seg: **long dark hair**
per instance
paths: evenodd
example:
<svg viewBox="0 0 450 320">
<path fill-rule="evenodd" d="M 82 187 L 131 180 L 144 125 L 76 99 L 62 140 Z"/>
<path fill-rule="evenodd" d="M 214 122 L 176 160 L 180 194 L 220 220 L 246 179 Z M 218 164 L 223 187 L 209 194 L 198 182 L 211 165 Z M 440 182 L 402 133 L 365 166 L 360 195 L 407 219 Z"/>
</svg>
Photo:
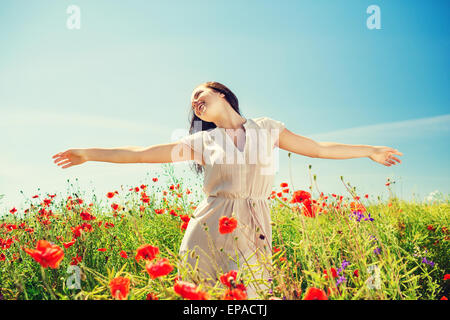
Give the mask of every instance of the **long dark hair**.
<svg viewBox="0 0 450 320">
<path fill-rule="evenodd" d="M 239 104 L 238 99 L 234 93 L 226 86 L 218 82 L 210 81 L 212 82 L 206 82 L 197 86 L 196 88 L 201 86 L 209 88 L 219 93 L 224 94 L 224 98 L 239 115 L 241 115 L 239 108 Z M 190 125 L 189 134 L 195 133 L 199 131 L 205 131 L 211 130 L 217 127 L 213 122 L 204 121 L 197 116 L 191 106 L 189 108 L 190 112 L 189 119 Z M 205 167 L 197 163 L 193 163 L 193 168 L 199 176 L 203 171 Z M 201 129 L 199 130 L 197 125 L 194 129 L 194 122 L 201 121 Z"/>
</svg>

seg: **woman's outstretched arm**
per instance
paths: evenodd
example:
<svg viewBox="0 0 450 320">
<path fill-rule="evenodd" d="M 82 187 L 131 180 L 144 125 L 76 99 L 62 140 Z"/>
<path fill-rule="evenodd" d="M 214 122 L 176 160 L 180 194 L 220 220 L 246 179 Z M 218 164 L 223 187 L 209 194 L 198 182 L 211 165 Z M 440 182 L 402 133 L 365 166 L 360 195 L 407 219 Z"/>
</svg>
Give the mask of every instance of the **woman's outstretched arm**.
<svg viewBox="0 0 450 320">
<path fill-rule="evenodd" d="M 333 159 L 346 159 L 363 157 L 367 157 L 374 161 L 382 164 L 386 166 L 394 165 L 402 161 L 393 155 L 404 155 L 396 149 L 384 146 L 358 145 L 354 145 L 331 142 L 317 142 L 311 139 L 294 133 L 285 128 L 280 134 L 278 144 L 280 148 L 294 153 L 314 158 Z"/>
<path fill-rule="evenodd" d="M 153 145 L 149 147 L 138 147 L 132 146 L 112 148 L 94 148 L 70 149 L 53 155 L 54 163 L 65 169 L 75 165 L 79 165 L 89 161 L 95 161 L 117 163 L 165 163 L 192 160 L 201 163 L 201 157 L 188 146 L 178 141 L 173 143 Z"/>
</svg>

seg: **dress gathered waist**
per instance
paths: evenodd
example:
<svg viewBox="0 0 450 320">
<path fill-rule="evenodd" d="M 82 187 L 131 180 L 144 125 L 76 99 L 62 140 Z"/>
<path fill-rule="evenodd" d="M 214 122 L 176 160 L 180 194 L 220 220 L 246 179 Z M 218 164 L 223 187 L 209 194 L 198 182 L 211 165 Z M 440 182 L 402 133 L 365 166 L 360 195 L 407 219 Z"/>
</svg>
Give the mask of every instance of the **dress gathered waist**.
<svg viewBox="0 0 450 320">
<path fill-rule="evenodd" d="M 241 195 L 225 194 L 219 194 L 215 195 L 208 195 L 208 197 L 215 198 L 219 198 L 234 199 L 239 200 L 237 199 L 248 200 L 268 200 L 269 196 L 245 196 Z"/>
</svg>

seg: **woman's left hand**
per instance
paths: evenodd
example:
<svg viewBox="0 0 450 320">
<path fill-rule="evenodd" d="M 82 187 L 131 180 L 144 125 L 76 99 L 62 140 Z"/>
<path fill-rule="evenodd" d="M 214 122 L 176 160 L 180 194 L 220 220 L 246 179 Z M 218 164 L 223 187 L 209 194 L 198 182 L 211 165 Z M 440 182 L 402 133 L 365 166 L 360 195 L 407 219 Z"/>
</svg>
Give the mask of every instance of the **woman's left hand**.
<svg viewBox="0 0 450 320">
<path fill-rule="evenodd" d="M 369 157 L 370 159 L 383 165 L 388 166 L 394 165 L 398 163 L 402 163 L 400 159 L 394 156 L 394 155 L 398 155 L 400 156 L 404 155 L 396 149 L 384 146 L 374 146 L 374 148 L 373 152 Z"/>
</svg>

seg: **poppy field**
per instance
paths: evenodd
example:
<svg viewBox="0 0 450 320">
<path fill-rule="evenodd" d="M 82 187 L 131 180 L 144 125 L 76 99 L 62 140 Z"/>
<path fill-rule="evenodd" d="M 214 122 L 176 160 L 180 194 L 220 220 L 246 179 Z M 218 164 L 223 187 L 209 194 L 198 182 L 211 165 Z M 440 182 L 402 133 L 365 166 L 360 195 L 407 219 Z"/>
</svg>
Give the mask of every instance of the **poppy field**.
<svg viewBox="0 0 450 320">
<path fill-rule="evenodd" d="M 251 271 L 244 268 L 219 275 L 215 285 L 187 281 L 186 274 L 196 271 L 180 267 L 178 250 L 185 231 L 199 200 L 182 180 L 171 175 L 172 183 L 164 186 L 156 176 L 143 184 L 119 188 L 87 198 L 78 190 L 62 194 L 36 194 L 29 197 L 25 209 L 10 208 L 7 212 L 0 212 L 0 299 L 9 300 L 86 299 L 187 300 L 247 300 L 247 286 L 254 281 Z M 344 194 L 325 194 L 317 188 L 315 175 L 308 190 L 296 190 L 287 182 L 276 185 L 268 199 L 271 205 L 273 244 L 271 278 L 267 280 L 267 289 L 258 290 L 259 299 L 276 300 L 349 300 L 353 299 L 388 300 L 446 300 L 450 292 L 449 231 L 450 219 L 449 202 L 419 203 L 402 201 L 395 197 L 391 181 L 385 183 L 391 197 L 383 202 L 377 195 L 357 193 L 355 188 L 341 178 L 348 192 Z M 216 224 L 221 233 L 231 233 L 240 226 L 238 219 L 222 217 Z"/>
</svg>

